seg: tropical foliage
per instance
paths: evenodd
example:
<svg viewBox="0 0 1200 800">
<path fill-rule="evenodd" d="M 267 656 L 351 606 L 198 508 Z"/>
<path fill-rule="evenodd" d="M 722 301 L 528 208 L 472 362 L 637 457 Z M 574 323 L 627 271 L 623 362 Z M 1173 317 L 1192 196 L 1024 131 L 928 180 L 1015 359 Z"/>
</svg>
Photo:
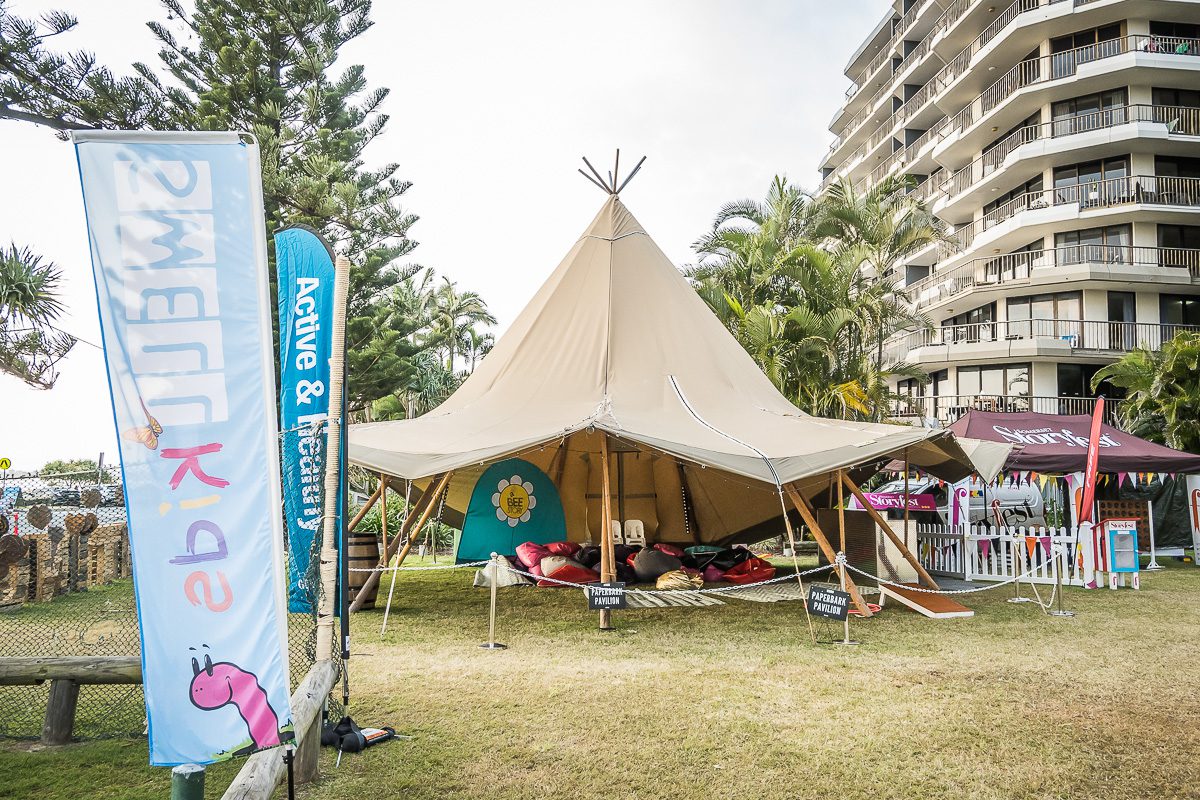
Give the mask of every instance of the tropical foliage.
<svg viewBox="0 0 1200 800">
<path fill-rule="evenodd" d="M 693 245 L 701 261 L 687 271 L 699 293 L 785 396 L 812 414 L 882 420 L 890 397 L 888 381 L 900 377 L 925 378 L 921 371 L 904 363 L 889 363 L 884 356 L 883 342 L 896 331 L 930 324 L 913 310 L 903 290 L 895 286 L 894 274 L 909 255 L 945 238 L 942 227 L 921 203 L 910 196 L 905 179 L 888 179 L 863 195 L 840 183 L 818 200 L 777 176 L 762 202 L 747 200 L 729 204 L 718 212 L 711 231 Z"/>
<path fill-rule="evenodd" d="M 1184 451 L 1200 453 L 1200 332 L 1181 332 L 1157 350 L 1136 349 L 1119 360 L 1100 369 L 1092 379 L 1094 392 L 1107 382 L 1127 392 L 1118 409 L 1122 428 L 1136 435 Z"/>
<path fill-rule="evenodd" d="M 405 389 L 428 364 L 427 349 L 437 346 L 450 373 L 459 355 L 478 358 L 483 342 L 469 339 L 469 330 L 492 319 L 478 296 L 448 286 L 440 296 L 442 317 L 434 319 L 395 302 L 421 269 L 397 264 L 417 246 L 408 233 L 417 218 L 399 205 L 410 184 L 398 177 L 397 163 L 367 167 L 364 152 L 390 121 L 382 109 L 390 90 L 368 86 L 362 65 L 337 66 L 342 51 L 370 28 L 371 0 L 161 0 L 162 18 L 146 23 L 161 45 L 156 64 L 134 64 L 132 75 L 116 75 L 87 51 L 54 52 L 55 38 L 78 27 L 70 13 L 52 12 L 35 19 L 17 17 L 0 1 L 0 117 L 49 127 L 61 135 L 72 129 L 237 130 L 253 133 L 261 150 L 267 231 L 304 223 L 320 232 L 352 262 L 347 326 L 349 403 L 357 411 Z"/>
<path fill-rule="evenodd" d="M 53 324 L 63 310 L 59 295 L 61 272 L 53 263 L 46 262 L 26 248 L 13 244 L 0 250 L 0 371 L 18 378 L 34 388 L 51 389 L 58 378 L 57 364 L 72 348 L 76 342 L 74 338 L 57 330 Z"/>
</svg>

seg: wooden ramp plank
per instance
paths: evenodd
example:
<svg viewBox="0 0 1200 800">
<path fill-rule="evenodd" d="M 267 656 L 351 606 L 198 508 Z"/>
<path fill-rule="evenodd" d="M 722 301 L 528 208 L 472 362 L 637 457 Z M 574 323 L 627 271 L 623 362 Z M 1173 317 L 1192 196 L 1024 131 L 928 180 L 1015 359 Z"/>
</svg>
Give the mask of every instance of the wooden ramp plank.
<svg viewBox="0 0 1200 800">
<path fill-rule="evenodd" d="M 909 608 L 929 618 L 938 619 L 969 617 L 974 616 L 974 611 L 964 606 L 947 596 L 912 590 L 922 588 L 915 584 L 905 584 L 901 587 L 880 584 L 881 596 L 893 598 Z"/>
</svg>

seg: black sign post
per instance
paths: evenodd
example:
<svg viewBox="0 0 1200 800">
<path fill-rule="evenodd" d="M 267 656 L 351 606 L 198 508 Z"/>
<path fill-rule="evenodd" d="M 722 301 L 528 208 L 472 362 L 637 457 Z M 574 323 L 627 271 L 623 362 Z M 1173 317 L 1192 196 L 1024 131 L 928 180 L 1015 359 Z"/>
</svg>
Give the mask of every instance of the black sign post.
<svg viewBox="0 0 1200 800">
<path fill-rule="evenodd" d="M 594 584 L 588 587 L 588 610 L 598 610 L 627 609 L 626 584 L 623 582 L 609 582 L 605 583 Z"/>
<path fill-rule="evenodd" d="M 811 586 L 807 602 L 808 610 L 811 615 L 838 621 L 846 621 L 848 614 L 851 597 L 847 592 L 815 584 Z"/>
</svg>

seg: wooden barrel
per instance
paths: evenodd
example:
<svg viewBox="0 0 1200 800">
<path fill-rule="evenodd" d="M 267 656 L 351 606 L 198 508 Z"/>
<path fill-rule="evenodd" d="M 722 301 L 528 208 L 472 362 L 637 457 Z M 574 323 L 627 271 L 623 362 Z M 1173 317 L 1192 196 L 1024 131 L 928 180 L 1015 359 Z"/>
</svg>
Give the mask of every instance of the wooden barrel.
<svg viewBox="0 0 1200 800">
<path fill-rule="evenodd" d="M 355 601 L 360 590 L 367 580 L 371 572 L 354 570 L 368 570 L 378 565 L 380 557 L 379 541 L 375 532 L 367 531 L 354 531 L 349 534 L 346 544 L 348 574 L 349 599 L 351 603 Z M 363 608 L 374 608 L 378 587 L 377 582 L 364 601 Z"/>
</svg>

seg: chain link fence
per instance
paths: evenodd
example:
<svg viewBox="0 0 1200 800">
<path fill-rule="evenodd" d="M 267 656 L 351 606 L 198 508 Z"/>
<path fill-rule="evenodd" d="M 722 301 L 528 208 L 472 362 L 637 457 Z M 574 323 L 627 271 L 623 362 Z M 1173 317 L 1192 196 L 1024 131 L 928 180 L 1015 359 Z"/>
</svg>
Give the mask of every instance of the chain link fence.
<svg viewBox="0 0 1200 800">
<path fill-rule="evenodd" d="M 0 475 L 0 657 L 139 656 L 140 644 L 120 469 L 109 468 L 88 473 Z M 144 699 L 141 685 L 81 685 L 77 707 L 74 736 L 85 739 L 140 736 L 147 732 Z M 29 686 L 0 686 L 0 738 L 37 739 L 41 734 L 49 692 L 49 683 Z M 315 613 L 289 613 L 287 617 L 291 682 L 294 690 L 313 664 L 316 656 Z M 300 432 L 289 432 L 280 436 L 283 444 Z M 319 582 L 311 580 L 314 606 Z M 316 564 L 317 531 L 312 561 Z"/>
</svg>

